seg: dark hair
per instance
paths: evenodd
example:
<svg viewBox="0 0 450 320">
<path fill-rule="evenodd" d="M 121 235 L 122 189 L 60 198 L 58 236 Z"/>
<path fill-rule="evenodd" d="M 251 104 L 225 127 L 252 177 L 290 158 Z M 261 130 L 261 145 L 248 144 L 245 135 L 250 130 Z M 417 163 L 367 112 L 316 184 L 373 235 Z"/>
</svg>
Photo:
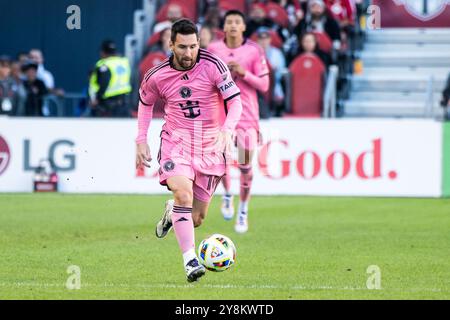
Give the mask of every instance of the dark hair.
<svg viewBox="0 0 450 320">
<path fill-rule="evenodd" d="M 101 51 L 106 54 L 111 54 L 111 55 L 115 54 L 117 50 L 115 42 L 111 40 L 104 40 L 101 46 Z"/>
<path fill-rule="evenodd" d="M 246 19 L 244 15 L 241 11 L 237 10 L 230 10 L 226 12 L 224 16 L 224 22 L 228 16 L 233 15 L 237 15 L 241 17 L 243 19 L 244 23 L 246 23 Z"/>
<path fill-rule="evenodd" d="M 21 68 L 22 72 L 27 72 L 28 70 L 33 69 L 37 71 L 38 67 L 37 63 L 31 60 L 27 60 L 22 66 Z"/>
<path fill-rule="evenodd" d="M 198 40 L 199 35 L 197 26 L 191 21 L 191 20 L 183 18 L 174 22 L 172 26 L 171 32 L 171 39 L 172 43 L 175 43 L 176 38 L 177 34 L 179 34 L 186 35 L 195 34 Z"/>
</svg>

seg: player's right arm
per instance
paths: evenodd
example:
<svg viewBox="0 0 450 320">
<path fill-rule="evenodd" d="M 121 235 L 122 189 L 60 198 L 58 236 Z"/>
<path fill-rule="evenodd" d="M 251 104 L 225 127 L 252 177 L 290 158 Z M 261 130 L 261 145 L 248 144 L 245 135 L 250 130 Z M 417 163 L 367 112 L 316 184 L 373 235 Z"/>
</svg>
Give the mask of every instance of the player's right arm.
<svg viewBox="0 0 450 320">
<path fill-rule="evenodd" d="M 148 80 L 144 80 L 141 85 L 139 92 L 138 121 L 138 135 L 136 139 L 136 169 L 143 166 L 150 167 L 150 163 L 152 159 L 150 149 L 147 142 L 147 135 L 153 113 L 153 108 L 158 96 L 156 85 L 154 82 L 154 78 L 150 77 Z"/>
</svg>

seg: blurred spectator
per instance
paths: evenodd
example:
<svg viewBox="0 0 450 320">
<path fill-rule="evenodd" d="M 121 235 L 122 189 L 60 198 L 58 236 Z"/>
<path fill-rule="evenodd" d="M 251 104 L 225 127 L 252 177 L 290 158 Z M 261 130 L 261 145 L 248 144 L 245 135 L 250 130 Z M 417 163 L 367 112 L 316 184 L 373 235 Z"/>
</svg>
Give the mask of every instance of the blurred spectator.
<svg viewBox="0 0 450 320">
<path fill-rule="evenodd" d="M 202 25 L 206 25 L 210 27 L 212 31 L 214 40 L 223 39 L 225 35 L 224 34 L 222 29 L 221 20 L 222 20 L 221 13 L 220 9 L 216 6 L 209 6 L 204 17 L 204 19 L 199 19 L 202 24 Z"/>
<path fill-rule="evenodd" d="M 38 79 L 42 80 L 48 89 L 51 90 L 55 87 L 53 74 L 44 68 L 44 59 L 43 55 L 41 51 L 37 49 L 31 49 L 29 55 L 29 59 L 30 59 L 35 62 L 38 66 L 37 75 Z"/>
<path fill-rule="evenodd" d="M 22 81 L 26 78 L 25 77 L 22 72 L 22 68 L 21 70 L 22 64 L 18 61 L 13 61 L 11 64 L 11 78 L 15 81 L 17 85 L 22 85 Z"/>
<path fill-rule="evenodd" d="M 308 3 L 308 11 L 304 19 L 300 21 L 298 25 L 294 28 L 294 32 L 297 36 L 299 40 L 305 32 L 316 32 L 323 33 L 327 34 L 329 38 L 333 41 L 333 45 L 335 49 L 340 49 L 341 43 L 341 37 L 339 24 L 337 22 L 334 18 L 328 15 L 325 4 L 323 0 L 310 0 Z"/>
<path fill-rule="evenodd" d="M 172 22 L 174 22 L 179 19 L 183 17 L 183 11 L 181 6 L 175 3 L 170 3 L 172 4 L 169 4 L 167 12 L 167 19 Z"/>
<path fill-rule="evenodd" d="M 42 53 L 41 50 L 37 49 L 31 49 L 29 55 L 29 59 L 35 62 L 38 66 L 38 70 L 37 75 L 38 79 L 42 80 L 45 84 L 49 92 L 49 93 L 53 94 L 57 96 L 61 96 L 65 95 L 64 90 L 56 88 L 55 87 L 54 77 L 53 76 L 51 72 L 45 69 L 44 62 L 44 58 Z"/>
<path fill-rule="evenodd" d="M 24 72 L 26 79 L 24 82 L 24 86 L 26 91 L 27 96 L 25 106 L 25 116 L 43 116 L 43 98 L 48 92 L 47 88 L 44 82 L 37 77 L 38 65 L 34 61 L 30 61 L 25 63 L 22 67 L 22 71 Z"/>
<path fill-rule="evenodd" d="M 294 28 L 304 17 L 305 13 L 303 6 L 301 1 L 280 1 L 280 5 L 282 5 L 285 9 L 288 16 L 288 20 L 290 29 Z M 303 2 L 306 6 L 306 0 Z"/>
<path fill-rule="evenodd" d="M 3 56 L 0 59 L 0 114 L 15 115 L 22 115 L 24 112 L 25 92 L 21 82 L 17 83 L 11 76 L 11 62 L 9 57 Z"/>
<path fill-rule="evenodd" d="M 28 53 L 24 52 L 22 52 L 18 54 L 16 60 L 17 58 L 17 61 L 20 65 L 20 67 L 30 60 Z"/>
<path fill-rule="evenodd" d="M 326 0 L 326 5 L 329 11 L 332 15 L 338 22 L 341 28 L 346 28 L 347 26 L 354 25 L 356 14 L 356 5 L 353 0 Z"/>
<path fill-rule="evenodd" d="M 249 37 L 260 27 L 266 27 L 271 28 L 274 26 L 274 22 L 267 17 L 267 13 L 264 4 L 260 3 L 254 3 L 251 8 L 249 15 L 249 20 L 247 24 L 246 30 L 244 36 Z"/>
<path fill-rule="evenodd" d="M 170 56 L 171 52 L 170 48 L 171 30 L 171 23 L 169 27 L 168 25 L 166 28 L 159 32 L 159 38 L 158 42 L 150 47 L 148 52 L 161 52 L 165 54 L 166 56 Z"/>
<path fill-rule="evenodd" d="M 450 74 L 449 74 L 444 91 L 443 90 L 443 95 L 442 99 L 441 104 L 444 109 L 445 118 L 446 120 L 450 120 Z"/>
<path fill-rule="evenodd" d="M 153 33 L 156 33 L 166 28 L 166 26 L 169 22 L 171 24 L 177 20 L 183 17 L 183 10 L 181 6 L 176 3 L 172 3 L 167 5 L 167 10 L 164 15 L 165 16 L 158 17 L 160 22 L 156 23 L 153 29 Z"/>
<path fill-rule="evenodd" d="M 317 55 L 322 61 L 326 67 L 327 70 L 329 68 L 328 67 L 331 63 L 331 56 L 319 48 L 316 36 L 312 33 L 308 32 L 304 34 L 300 40 L 300 46 L 296 56 L 300 55 L 304 53 L 313 53 Z"/>
<path fill-rule="evenodd" d="M 118 56 L 116 45 L 113 41 L 107 40 L 102 43 L 100 54 L 101 58 L 97 63 L 90 79 L 89 91 L 90 101 L 90 106 L 92 110 L 92 115 L 96 117 L 128 117 L 130 114 L 128 103 L 128 95 L 132 89 L 130 82 L 131 73 L 131 69 L 127 58 Z"/>
<path fill-rule="evenodd" d="M 200 47 L 204 49 L 206 49 L 211 42 L 213 41 L 214 37 L 214 35 L 212 29 L 209 25 L 203 25 L 200 30 L 199 36 L 200 40 Z"/>
<path fill-rule="evenodd" d="M 280 116 L 285 96 L 282 85 L 282 81 L 283 75 L 286 71 L 286 60 L 281 50 L 271 45 L 271 35 L 268 28 L 264 27 L 260 27 L 257 31 L 257 42 L 264 50 L 270 66 L 273 73 L 273 90 L 271 93 L 271 110 L 274 111 L 276 116 Z"/>
</svg>

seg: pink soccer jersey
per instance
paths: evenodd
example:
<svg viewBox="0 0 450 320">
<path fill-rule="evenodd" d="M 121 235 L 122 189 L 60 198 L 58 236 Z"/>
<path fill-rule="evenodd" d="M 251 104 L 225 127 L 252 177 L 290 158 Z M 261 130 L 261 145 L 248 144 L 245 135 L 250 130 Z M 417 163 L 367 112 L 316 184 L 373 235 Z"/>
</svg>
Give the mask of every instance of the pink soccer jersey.
<svg viewBox="0 0 450 320">
<path fill-rule="evenodd" d="M 264 51 L 258 44 L 246 38 L 244 42 L 239 48 L 228 48 L 224 40 L 214 42 L 209 45 L 208 50 L 214 53 L 227 63 L 234 61 L 238 63 L 247 71 L 245 77 L 235 77 L 234 79 L 241 92 L 241 98 L 243 109 L 240 122 L 238 124 L 237 128 L 247 129 L 252 128 L 259 130 L 259 107 L 257 94 L 257 90 L 266 91 L 269 85 L 269 70 Z"/>
<path fill-rule="evenodd" d="M 165 184 L 168 177 L 175 175 L 181 175 L 186 176 L 195 181 L 194 192 L 197 198 L 203 201 L 207 201 L 218 183 L 213 176 L 220 177 L 224 174 L 223 150 L 217 152 L 215 143 L 219 129 L 233 131 L 241 115 L 240 91 L 233 79 L 227 66 L 216 56 L 200 48 L 196 63 L 191 69 L 182 71 L 174 69 L 172 57 L 167 59 L 157 66 L 148 71 L 142 82 L 139 94 L 140 102 L 138 116 L 138 131 L 137 143 L 147 143 L 147 133 L 151 119 L 153 106 L 158 99 L 162 99 L 165 103 L 165 121 L 161 134 L 161 144 L 158 159 L 160 166 L 159 174 L 161 184 Z M 231 104 L 225 123 L 220 122 L 219 114 L 224 107 L 224 101 Z M 220 155 L 220 163 L 209 157 L 211 153 Z"/>
<path fill-rule="evenodd" d="M 140 92 L 140 102 L 146 106 L 153 106 L 158 97 L 165 101 L 165 122 L 163 130 L 171 133 L 178 129 L 188 130 L 192 137 L 200 129 L 204 132 L 211 132 L 215 134 L 220 128 L 219 114 L 224 107 L 223 101 L 228 101 L 241 93 L 232 78 L 228 68 L 218 57 L 200 48 L 196 64 L 190 70 L 180 71 L 175 69 L 170 58 L 148 71 L 141 85 Z M 145 130 L 140 130 L 139 136 L 143 134 Z M 138 140 L 144 140 L 138 136 Z"/>
</svg>

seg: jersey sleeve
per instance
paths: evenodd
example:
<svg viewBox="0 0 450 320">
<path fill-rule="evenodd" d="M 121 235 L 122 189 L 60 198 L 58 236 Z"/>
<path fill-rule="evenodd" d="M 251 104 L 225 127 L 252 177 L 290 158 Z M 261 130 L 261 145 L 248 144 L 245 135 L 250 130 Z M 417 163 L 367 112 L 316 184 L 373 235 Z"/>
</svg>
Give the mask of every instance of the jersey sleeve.
<svg viewBox="0 0 450 320">
<path fill-rule="evenodd" d="M 257 48 L 255 45 L 253 52 L 252 51 L 253 56 L 252 58 L 251 69 L 246 71 L 245 76 L 244 74 L 243 80 L 249 84 L 250 86 L 259 91 L 264 93 L 269 89 L 270 83 L 269 73 L 269 69 L 264 51 L 258 46 Z"/>
<path fill-rule="evenodd" d="M 139 95 L 138 118 L 138 134 L 136 139 L 136 143 L 146 143 L 147 139 L 147 135 L 150 124 L 153 114 L 153 108 L 155 103 L 158 98 L 158 94 L 154 78 L 152 78 L 143 81 L 139 90 Z"/>
<path fill-rule="evenodd" d="M 141 84 L 141 86 L 139 90 L 139 97 L 140 103 L 141 103 L 146 106 L 151 106 L 152 108 L 158 98 L 158 92 L 155 81 L 154 77 L 151 77 L 147 80 L 143 80 Z"/>
<path fill-rule="evenodd" d="M 269 75 L 269 69 L 266 56 L 265 53 L 262 48 L 258 48 L 254 53 L 253 60 L 253 74 L 259 77 L 263 77 L 267 75 Z"/>
<path fill-rule="evenodd" d="M 211 67 L 213 79 L 215 85 L 219 91 L 222 97 L 225 102 L 240 94 L 240 90 L 234 81 L 232 77 L 229 69 L 226 64 L 221 61 L 220 67 Z"/>
</svg>

